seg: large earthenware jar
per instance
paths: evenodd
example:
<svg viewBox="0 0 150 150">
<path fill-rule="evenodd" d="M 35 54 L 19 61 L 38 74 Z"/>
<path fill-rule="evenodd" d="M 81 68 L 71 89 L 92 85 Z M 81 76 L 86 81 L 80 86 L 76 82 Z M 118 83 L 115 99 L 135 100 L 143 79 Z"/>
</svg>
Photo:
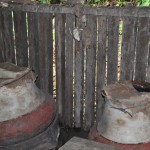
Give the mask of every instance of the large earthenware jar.
<svg viewBox="0 0 150 150">
<path fill-rule="evenodd" d="M 150 94 L 148 91 L 150 88 L 150 84 L 146 83 L 138 82 L 125 81 L 123 82 L 117 83 L 109 85 L 104 88 L 103 94 L 105 98 L 105 105 L 101 120 L 99 122 L 97 128 L 99 134 L 109 140 L 124 144 L 132 144 L 145 143 L 150 142 Z M 141 87 L 145 87 L 149 87 L 149 88 L 145 88 L 145 90 Z"/>
<path fill-rule="evenodd" d="M 53 142 L 52 144 L 53 146 L 48 148 L 52 148 L 56 146 L 58 134 L 58 127 L 56 121 L 57 120 L 56 116 L 57 116 L 55 103 L 53 99 L 50 95 L 46 94 L 39 90 L 35 84 L 35 76 L 30 68 L 24 68 L 8 63 L 1 63 L 0 66 L 0 146 L 10 145 L 11 144 L 15 144 L 26 141 L 26 140 L 31 139 L 39 135 L 43 132 L 49 128 L 51 130 L 49 135 L 49 142 Z M 54 141 L 50 141 L 51 138 Z M 37 142 L 37 138 L 35 141 Z M 27 143 L 27 147 L 29 146 Z M 53 132 L 53 134 L 50 133 Z M 30 148 L 25 149 L 31 149 Z"/>
</svg>

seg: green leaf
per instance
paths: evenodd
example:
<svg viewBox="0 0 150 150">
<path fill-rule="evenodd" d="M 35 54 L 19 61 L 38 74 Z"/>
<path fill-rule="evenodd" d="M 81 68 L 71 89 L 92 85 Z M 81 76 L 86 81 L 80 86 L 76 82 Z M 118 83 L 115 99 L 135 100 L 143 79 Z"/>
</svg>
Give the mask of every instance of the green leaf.
<svg viewBox="0 0 150 150">
<path fill-rule="evenodd" d="M 39 0 L 40 3 L 46 4 L 50 3 L 50 0 Z"/>
<path fill-rule="evenodd" d="M 140 0 L 137 5 L 138 6 L 145 6 L 143 7 L 147 6 L 150 6 L 150 0 Z"/>
</svg>

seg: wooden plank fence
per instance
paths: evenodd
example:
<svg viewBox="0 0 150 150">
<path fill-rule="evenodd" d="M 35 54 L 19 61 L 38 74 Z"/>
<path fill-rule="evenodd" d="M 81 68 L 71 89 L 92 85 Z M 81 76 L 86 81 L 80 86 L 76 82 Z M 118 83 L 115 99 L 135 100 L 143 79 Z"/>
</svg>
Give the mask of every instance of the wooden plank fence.
<svg viewBox="0 0 150 150">
<path fill-rule="evenodd" d="M 119 80 L 131 80 L 150 81 L 150 56 L 149 52 L 150 42 L 150 8 L 117 8 L 111 8 L 97 7 L 99 8 L 86 7 L 50 5 L 43 5 L 19 4 L 11 3 L 6 7 L 0 7 L 0 62 L 10 61 L 24 67 L 31 66 L 38 76 L 36 83 L 44 92 L 47 92 L 55 96 L 55 88 L 56 90 L 56 100 L 60 122 L 63 125 L 71 127 L 81 128 L 88 130 L 101 119 L 101 115 L 103 106 L 103 99 L 101 92 L 105 85 L 117 82 Z"/>
</svg>

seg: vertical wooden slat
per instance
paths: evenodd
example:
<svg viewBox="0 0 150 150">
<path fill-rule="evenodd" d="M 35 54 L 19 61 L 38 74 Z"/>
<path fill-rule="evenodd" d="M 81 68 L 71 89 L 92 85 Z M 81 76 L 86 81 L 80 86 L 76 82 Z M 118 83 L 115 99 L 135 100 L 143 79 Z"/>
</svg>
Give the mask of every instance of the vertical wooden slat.
<svg viewBox="0 0 150 150">
<path fill-rule="evenodd" d="M 87 26 L 84 32 L 86 32 L 85 41 L 86 41 L 85 45 L 86 51 L 86 78 L 85 87 L 86 91 L 85 96 L 85 129 L 90 129 L 94 122 L 94 110 L 95 92 L 95 76 L 96 58 L 96 52 L 97 34 L 97 30 L 96 28 L 97 24 L 97 20 L 96 16 L 88 15 L 87 18 Z"/>
<path fill-rule="evenodd" d="M 147 76 L 146 81 L 149 82 L 150 82 L 150 42 L 149 45 L 149 50 L 148 61 L 147 72 Z M 149 32 L 149 37 L 150 35 L 150 30 Z"/>
<path fill-rule="evenodd" d="M 14 22 L 15 36 L 16 52 L 17 65 L 20 66 L 22 66 L 27 67 L 28 65 L 28 52 L 27 37 L 26 19 L 26 14 L 25 12 L 21 12 L 17 11 L 18 12 L 14 12 Z"/>
<path fill-rule="evenodd" d="M 146 71 L 148 60 L 147 61 L 148 51 L 149 35 L 149 18 L 148 18 L 142 17 L 144 18 L 139 18 L 139 23 L 138 28 L 137 39 L 136 54 L 136 58 L 135 75 L 135 80 L 144 81 L 146 80 Z"/>
<path fill-rule="evenodd" d="M 80 40 L 79 42 L 76 38 L 75 41 L 75 92 L 74 105 L 75 113 L 74 115 L 75 127 L 80 128 L 78 127 L 83 127 L 83 93 L 84 71 L 84 53 L 82 37 L 82 31 L 79 31 L 80 35 L 79 34 L 80 38 Z M 80 18 L 76 18 L 76 25 L 77 29 L 78 29 L 82 28 L 82 22 L 78 19 Z"/>
<path fill-rule="evenodd" d="M 29 47 L 29 66 L 34 69 L 36 76 L 37 74 L 36 84 L 40 89 L 40 74 L 39 59 L 39 49 L 38 34 L 38 13 L 28 13 L 28 31 Z"/>
<path fill-rule="evenodd" d="M 107 31 L 107 21 L 106 17 L 101 16 L 99 17 L 98 18 L 98 44 L 97 61 L 97 82 L 96 99 L 97 102 L 96 109 L 97 107 L 96 112 L 96 122 L 98 123 L 100 121 L 102 113 L 103 103 L 104 105 L 104 100 L 102 96 L 102 90 L 105 84 L 106 70 L 106 47 Z"/>
<path fill-rule="evenodd" d="M 13 33 L 13 29 L 12 16 L 12 12 L 10 11 L 4 10 L 2 11 L 3 17 L 3 38 L 5 50 L 5 61 L 9 61 L 10 62 L 15 63 L 15 53 L 14 48 Z"/>
<path fill-rule="evenodd" d="M 120 80 L 133 80 L 134 70 L 135 51 L 136 41 L 136 35 L 137 23 L 137 19 L 132 17 L 124 17 L 123 20 L 123 36 L 122 43 L 121 60 L 121 69 Z"/>
<path fill-rule="evenodd" d="M 38 15 L 38 35 L 39 53 L 39 58 L 40 76 L 40 87 L 44 92 L 48 93 L 53 94 L 53 46 L 52 29 L 52 14 L 48 14 L 40 13 Z"/>
<path fill-rule="evenodd" d="M 60 121 L 61 122 L 63 121 L 63 117 L 65 108 L 64 109 L 65 99 L 65 67 L 65 15 L 63 14 L 56 14 L 55 19 L 55 26 L 56 32 L 55 30 L 56 37 L 55 41 L 56 45 L 56 99 L 58 108 L 58 112 Z"/>
<path fill-rule="evenodd" d="M 74 15 L 68 14 L 66 16 L 66 65 L 65 82 L 65 112 L 64 116 L 65 124 L 71 127 L 73 123 L 73 37 L 72 32 L 73 34 L 74 20 Z"/>
<path fill-rule="evenodd" d="M 4 62 L 5 60 L 4 46 L 4 42 L 3 39 L 4 41 L 3 34 L 3 27 L 2 23 L 3 23 L 2 11 L 0 9 L 0 62 Z"/>
<path fill-rule="evenodd" d="M 119 18 L 117 17 L 108 17 L 108 44 L 107 61 L 107 84 L 109 84 L 113 83 L 117 81 L 117 77 L 118 73 L 117 71 L 118 65 L 118 41 L 119 31 L 118 33 L 119 29 Z"/>
</svg>

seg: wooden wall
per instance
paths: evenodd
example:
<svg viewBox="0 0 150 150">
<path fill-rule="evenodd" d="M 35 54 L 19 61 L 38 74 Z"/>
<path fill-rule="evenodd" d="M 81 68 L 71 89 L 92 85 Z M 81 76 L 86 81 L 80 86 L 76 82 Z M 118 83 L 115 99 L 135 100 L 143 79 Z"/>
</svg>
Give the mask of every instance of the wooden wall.
<svg viewBox="0 0 150 150">
<path fill-rule="evenodd" d="M 108 84 L 114 83 L 119 80 L 129 80 L 150 81 L 150 57 L 149 53 L 150 41 L 150 8 L 111 8 L 98 7 L 100 8 L 69 6 L 49 5 L 13 4 L 9 4 L 8 7 L 0 7 L 0 62 L 10 61 L 24 67 L 31 66 L 38 76 L 36 83 L 44 92 L 48 92 L 54 96 L 56 95 L 56 100 L 60 122 L 64 125 L 71 127 L 84 128 L 82 129 L 89 130 L 92 125 L 100 120 L 101 116 L 103 100 L 101 93 L 104 86 Z"/>
</svg>

